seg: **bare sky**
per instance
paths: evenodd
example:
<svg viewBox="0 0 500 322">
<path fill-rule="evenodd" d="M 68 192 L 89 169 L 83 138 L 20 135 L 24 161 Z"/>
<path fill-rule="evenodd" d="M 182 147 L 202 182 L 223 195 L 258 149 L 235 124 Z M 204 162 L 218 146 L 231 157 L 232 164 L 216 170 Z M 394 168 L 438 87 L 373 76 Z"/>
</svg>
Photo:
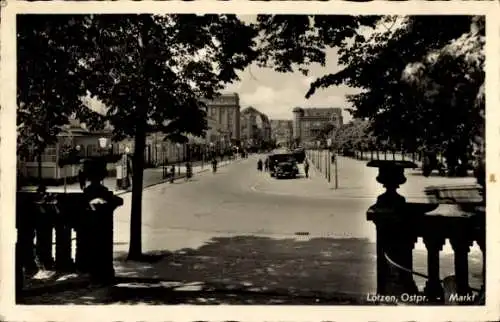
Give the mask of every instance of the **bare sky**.
<svg viewBox="0 0 500 322">
<path fill-rule="evenodd" d="M 358 90 L 345 86 L 333 86 L 324 90 L 318 90 L 310 99 L 305 99 L 305 95 L 309 88 L 309 84 L 318 77 L 339 71 L 342 67 L 337 63 L 337 53 L 335 49 L 327 50 L 327 57 L 326 66 L 323 67 L 318 64 L 311 66 L 309 76 L 304 76 L 301 72 L 289 73 L 282 73 L 276 72 L 271 69 L 260 68 L 253 64 L 247 68 L 239 75 L 241 80 L 228 86 L 226 91 L 231 92 L 237 92 L 240 96 L 240 103 L 242 108 L 251 106 L 266 114 L 272 119 L 292 119 L 292 109 L 297 106 L 304 107 L 338 107 L 344 109 L 343 115 L 345 123 L 353 118 L 345 109 L 351 107 L 346 100 L 346 95 L 359 92 Z M 240 19 L 246 22 L 255 22 L 256 16 L 243 15 L 239 15 Z"/>
<path fill-rule="evenodd" d="M 292 109 L 297 106 L 304 107 L 337 107 L 345 109 L 350 106 L 346 100 L 346 95 L 357 93 L 357 90 L 344 86 L 336 86 L 323 90 L 318 90 L 310 99 L 305 99 L 305 95 L 309 88 L 310 83 L 317 78 L 329 73 L 333 73 L 337 71 L 341 68 L 337 63 L 337 55 L 336 50 L 329 50 L 327 57 L 327 63 L 325 67 L 317 65 L 311 66 L 311 70 L 308 76 L 304 76 L 301 72 L 289 73 L 281 73 L 265 68 L 260 68 L 253 64 L 240 74 L 240 81 L 229 85 L 226 90 L 230 92 L 237 92 L 240 96 L 240 104 L 242 108 L 251 106 L 266 114 L 272 119 L 292 119 Z M 346 110 L 343 114 L 345 122 L 352 118 Z"/>
</svg>

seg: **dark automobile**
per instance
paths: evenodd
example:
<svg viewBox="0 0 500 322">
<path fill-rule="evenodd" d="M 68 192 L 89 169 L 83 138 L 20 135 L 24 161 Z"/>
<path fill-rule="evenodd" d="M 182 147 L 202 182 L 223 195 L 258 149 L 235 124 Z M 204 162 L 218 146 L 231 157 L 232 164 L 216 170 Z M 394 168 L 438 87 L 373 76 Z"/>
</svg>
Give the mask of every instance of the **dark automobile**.
<svg viewBox="0 0 500 322">
<path fill-rule="evenodd" d="M 296 162 L 292 161 L 288 161 L 284 162 L 281 162 L 276 165 L 275 170 L 275 177 L 278 178 L 285 178 L 283 177 L 290 178 L 294 178 L 298 175 L 298 170 Z"/>
<path fill-rule="evenodd" d="M 283 162 L 295 162 L 296 160 L 293 154 L 291 153 L 280 153 L 278 154 L 273 154 L 268 157 L 269 161 L 269 169 L 271 177 L 274 177 L 275 175 L 276 166 L 280 163 Z"/>
</svg>

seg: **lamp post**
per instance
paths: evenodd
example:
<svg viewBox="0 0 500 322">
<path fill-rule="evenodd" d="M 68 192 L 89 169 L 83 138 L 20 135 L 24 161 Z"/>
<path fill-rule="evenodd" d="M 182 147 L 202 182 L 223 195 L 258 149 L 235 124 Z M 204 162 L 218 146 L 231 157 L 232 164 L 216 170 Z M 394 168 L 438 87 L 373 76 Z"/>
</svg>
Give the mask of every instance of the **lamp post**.
<svg viewBox="0 0 500 322">
<path fill-rule="evenodd" d="M 180 175 L 180 167 L 181 163 L 180 156 L 180 149 L 181 145 L 180 143 L 176 143 L 177 151 L 177 159 L 178 167 L 177 165 L 178 171 L 178 175 Z"/>
<path fill-rule="evenodd" d="M 100 155 L 102 158 L 102 152 L 108 145 L 108 139 L 104 137 L 102 137 L 98 139 L 98 141 L 100 149 Z M 106 166 L 107 169 L 107 162 L 105 162 Z"/>
<path fill-rule="evenodd" d="M 164 180 L 167 176 L 166 167 L 165 150 L 165 147 L 162 143 L 161 147 L 161 151 L 162 165 L 162 176 Z"/>
<path fill-rule="evenodd" d="M 224 147 L 225 141 L 224 137 L 221 137 L 221 146 L 220 148 L 221 152 L 220 150 L 221 158 L 221 162 L 223 161 L 223 157 L 225 148 Z"/>
<path fill-rule="evenodd" d="M 215 146 L 214 142 L 210 142 L 209 144 L 210 148 L 210 154 L 212 157 L 216 157 L 214 155 L 215 153 L 214 144 Z"/>
<path fill-rule="evenodd" d="M 127 145 L 125 148 L 125 153 L 122 158 L 122 162 L 125 164 L 123 166 L 124 168 L 125 177 L 124 175 L 125 182 L 126 189 L 127 188 L 128 188 L 130 184 L 129 181 L 128 160 L 128 156 L 130 152 L 130 149 Z"/>
<path fill-rule="evenodd" d="M 331 180 L 331 150 L 332 140 L 333 139 L 329 138 L 327 140 L 328 151 L 327 149 L 327 175 L 328 181 L 330 184 Z"/>
<path fill-rule="evenodd" d="M 104 150 L 105 149 L 107 145 L 108 139 L 104 137 L 102 137 L 98 139 L 99 146 L 100 148 L 100 152 L 101 152 L 100 154 L 102 155 L 102 150 Z"/>
</svg>

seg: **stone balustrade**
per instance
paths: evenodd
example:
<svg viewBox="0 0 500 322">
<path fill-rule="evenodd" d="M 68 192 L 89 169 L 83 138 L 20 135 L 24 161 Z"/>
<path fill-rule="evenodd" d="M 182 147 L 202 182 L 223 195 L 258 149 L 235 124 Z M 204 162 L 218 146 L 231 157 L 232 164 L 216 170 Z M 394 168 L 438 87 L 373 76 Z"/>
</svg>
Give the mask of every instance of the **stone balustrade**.
<svg viewBox="0 0 500 322">
<path fill-rule="evenodd" d="M 110 281 L 114 278 L 113 259 L 113 212 L 115 208 L 122 205 L 122 199 L 108 192 L 109 199 L 105 205 L 94 210 L 89 209 L 89 198 L 83 193 L 47 193 L 17 192 L 16 219 L 17 237 L 16 248 L 16 290 L 22 290 L 23 286 L 24 276 L 42 269 L 63 273 L 79 272 L 89 274 L 91 278 L 100 282 Z M 73 242 L 72 235 L 76 235 L 76 242 Z"/>
<path fill-rule="evenodd" d="M 448 239 L 454 251 L 455 280 L 456 284 L 454 291 L 457 296 L 465 296 L 485 290 L 484 276 L 486 252 L 485 245 L 485 207 L 484 198 L 479 201 L 469 201 L 464 196 L 463 189 L 455 188 L 461 198 L 449 198 L 453 194 L 453 188 L 437 187 L 430 187 L 427 192 L 435 197 L 435 203 L 412 203 L 406 202 L 405 198 L 396 192 L 398 187 L 406 182 L 404 175 L 404 169 L 417 167 L 412 162 L 404 161 L 370 161 L 367 166 L 379 168 L 378 182 L 384 185 L 387 191 L 379 197 L 376 203 L 367 210 L 367 219 L 375 224 L 377 240 L 377 294 L 384 295 L 419 294 L 413 277 L 420 274 L 413 271 L 413 260 L 412 251 L 418 238 L 422 238 L 427 249 L 428 263 L 427 281 L 424 292 L 429 303 L 445 303 L 443 284 L 440 278 L 440 250 Z M 483 285 L 481 290 L 472 290 L 469 285 L 468 262 L 468 256 L 470 249 L 474 242 L 478 244 L 483 254 Z"/>
</svg>

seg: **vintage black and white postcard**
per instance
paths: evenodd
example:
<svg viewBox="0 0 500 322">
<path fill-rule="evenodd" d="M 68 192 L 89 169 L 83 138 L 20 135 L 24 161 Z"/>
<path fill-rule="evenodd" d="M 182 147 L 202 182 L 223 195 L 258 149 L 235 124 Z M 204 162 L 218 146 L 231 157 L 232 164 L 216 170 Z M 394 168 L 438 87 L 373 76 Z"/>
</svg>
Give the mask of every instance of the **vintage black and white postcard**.
<svg viewBox="0 0 500 322">
<path fill-rule="evenodd" d="M 31 2 L 15 1 L 1 7 L 1 203 L 2 290 L 0 314 L 8 321 L 108 320 L 121 321 L 180 320 L 372 320 L 495 320 L 500 317 L 499 276 L 499 151 L 500 7 L 496 2 L 273 2 Z"/>
</svg>

